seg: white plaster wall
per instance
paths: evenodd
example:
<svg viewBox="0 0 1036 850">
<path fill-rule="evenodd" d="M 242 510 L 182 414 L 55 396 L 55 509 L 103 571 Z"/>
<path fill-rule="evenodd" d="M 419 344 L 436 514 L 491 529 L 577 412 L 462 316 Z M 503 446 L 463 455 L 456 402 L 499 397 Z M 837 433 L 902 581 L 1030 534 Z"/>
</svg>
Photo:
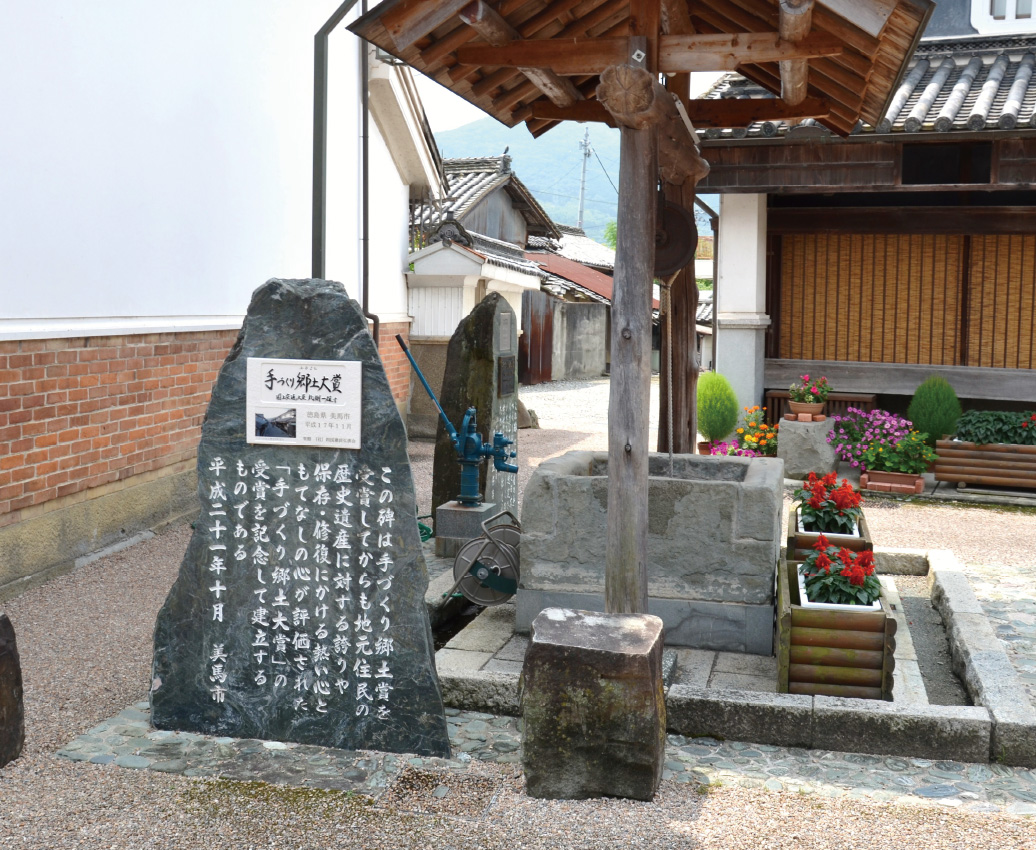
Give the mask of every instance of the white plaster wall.
<svg viewBox="0 0 1036 850">
<path fill-rule="evenodd" d="M 718 284 L 717 312 L 763 312 L 765 308 L 766 234 L 766 194 L 725 194 L 720 196 L 720 222 L 717 266 Z"/>
<path fill-rule="evenodd" d="M 308 277 L 311 269 L 312 91 L 314 35 L 341 0 L 286 3 L 281 0 L 183 0 L 174 4 L 143 3 L 138 0 L 0 2 L 0 164 L 0 290 L 4 304 L 0 335 L 23 335 L 26 327 L 55 336 L 64 324 L 84 332 L 121 322 L 151 329 L 198 324 L 233 326 L 244 312 L 252 291 L 270 277 Z M 340 28 L 330 38 L 328 229 L 327 277 L 342 281 L 358 298 L 358 39 Z M 405 315 L 406 191 L 371 120 L 372 183 L 372 310 Z"/>
</svg>

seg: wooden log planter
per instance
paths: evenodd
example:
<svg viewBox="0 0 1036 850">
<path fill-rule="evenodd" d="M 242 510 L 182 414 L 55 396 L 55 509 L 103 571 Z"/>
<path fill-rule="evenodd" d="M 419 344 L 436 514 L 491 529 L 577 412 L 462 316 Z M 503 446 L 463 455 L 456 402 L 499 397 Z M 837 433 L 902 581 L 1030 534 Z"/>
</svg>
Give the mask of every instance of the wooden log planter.
<svg viewBox="0 0 1036 850">
<path fill-rule="evenodd" d="M 922 476 L 906 473 L 879 471 L 868 471 L 860 475 L 860 489 L 878 492 L 888 492 L 904 494 L 922 494 L 924 490 L 924 480 Z"/>
<path fill-rule="evenodd" d="M 883 599 L 881 610 L 861 611 L 806 608 L 800 606 L 796 564 L 783 561 L 778 570 L 777 613 L 778 692 L 784 693 L 892 700 L 896 622 Z"/>
<path fill-rule="evenodd" d="M 944 481 L 967 485 L 1036 489 L 1036 446 L 1000 443 L 980 444 L 950 440 L 938 440 L 936 446 L 937 459 L 934 464 L 933 469 L 936 481 Z"/>
<path fill-rule="evenodd" d="M 798 502 L 791 507 L 789 514 L 786 560 L 790 563 L 802 563 L 813 551 L 813 547 L 820 534 L 816 532 L 804 532 L 798 530 Z M 846 548 L 853 552 L 873 550 L 873 544 L 865 516 L 859 521 L 860 537 L 825 532 L 825 536 L 833 546 Z"/>
</svg>

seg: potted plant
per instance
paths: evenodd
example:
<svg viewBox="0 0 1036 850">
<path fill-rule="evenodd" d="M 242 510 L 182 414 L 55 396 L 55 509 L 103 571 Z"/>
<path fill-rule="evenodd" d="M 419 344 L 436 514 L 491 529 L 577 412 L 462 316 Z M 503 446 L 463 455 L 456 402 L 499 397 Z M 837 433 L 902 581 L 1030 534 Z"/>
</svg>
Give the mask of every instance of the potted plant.
<svg viewBox="0 0 1036 850">
<path fill-rule="evenodd" d="M 697 414 L 698 430 L 705 439 L 699 446 L 699 452 L 710 455 L 713 443 L 727 437 L 736 428 L 738 415 L 738 403 L 736 395 L 728 380 L 721 374 L 713 372 L 706 372 L 699 377 L 697 391 Z"/>
<path fill-rule="evenodd" d="M 928 434 L 912 431 L 893 445 L 874 443 L 862 455 L 861 462 L 866 471 L 860 476 L 860 489 L 919 494 L 923 492 L 924 486 L 922 475 L 938 457 L 927 443 Z"/>
<path fill-rule="evenodd" d="M 799 566 L 798 575 L 800 594 L 800 604 L 806 607 L 840 608 L 847 606 L 880 610 L 880 584 L 875 573 L 873 550 L 853 552 L 846 548 L 833 546 L 825 535 L 820 534 L 809 557 Z"/>
<path fill-rule="evenodd" d="M 939 456 L 933 467 L 937 481 L 957 482 L 958 486 L 973 485 L 1036 489 L 1036 412 L 980 411 L 972 410 L 963 414 L 957 423 L 955 439 L 937 440 L 936 447 Z"/>
<path fill-rule="evenodd" d="M 913 396 L 908 409 L 907 414 L 914 428 L 927 435 L 926 441 L 931 448 L 935 447 L 936 441 L 954 433 L 962 412 L 959 400 L 952 386 L 942 376 L 932 375 L 919 385 Z"/>
<path fill-rule="evenodd" d="M 821 533 L 834 540 L 837 545 L 855 551 L 872 550 L 873 546 L 863 513 L 863 497 L 846 478 L 839 483 L 834 472 L 821 477 L 812 472 L 793 496 L 797 501 L 792 504 L 789 514 L 788 527 L 787 558 L 790 563 L 806 560 Z"/>
<path fill-rule="evenodd" d="M 800 383 L 792 384 L 789 388 L 789 407 L 792 413 L 817 415 L 822 413 L 830 390 L 829 384 L 825 376 L 812 380 L 810 375 L 805 374 L 800 377 Z"/>
<path fill-rule="evenodd" d="M 804 531 L 833 533 L 857 536 L 859 520 L 863 514 L 862 506 L 863 498 L 846 478 L 839 484 L 835 472 L 819 477 L 812 472 L 794 496 L 801 502 L 798 516 L 800 529 Z"/>
<path fill-rule="evenodd" d="M 776 457 L 777 447 L 779 424 L 770 425 L 764 421 L 766 408 L 758 406 L 743 408 L 740 423 L 731 439 L 727 441 L 713 443 L 711 454 L 748 457 Z"/>
<path fill-rule="evenodd" d="M 860 469 L 864 452 L 873 444 L 892 445 L 909 434 L 911 429 L 909 421 L 899 416 L 878 408 L 866 412 L 858 408 L 850 407 L 844 415 L 835 415 L 831 417 L 832 427 L 827 437 L 827 442 L 834 447 L 836 455 L 840 460 L 848 462 L 851 467 Z"/>
</svg>

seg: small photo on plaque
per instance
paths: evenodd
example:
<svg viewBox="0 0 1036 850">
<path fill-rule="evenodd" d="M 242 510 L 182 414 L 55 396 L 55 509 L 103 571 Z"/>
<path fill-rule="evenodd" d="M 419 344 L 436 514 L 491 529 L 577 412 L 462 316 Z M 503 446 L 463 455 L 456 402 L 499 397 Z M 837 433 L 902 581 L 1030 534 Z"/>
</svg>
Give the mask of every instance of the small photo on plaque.
<svg viewBox="0 0 1036 850">
<path fill-rule="evenodd" d="M 296 439 L 296 424 L 297 412 L 295 408 L 285 410 L 276 411 L 264 410 L 256 410 L 254 415 L 255 423 L 255 436 L 258 437 L 291 440 Z"/>
</svg>

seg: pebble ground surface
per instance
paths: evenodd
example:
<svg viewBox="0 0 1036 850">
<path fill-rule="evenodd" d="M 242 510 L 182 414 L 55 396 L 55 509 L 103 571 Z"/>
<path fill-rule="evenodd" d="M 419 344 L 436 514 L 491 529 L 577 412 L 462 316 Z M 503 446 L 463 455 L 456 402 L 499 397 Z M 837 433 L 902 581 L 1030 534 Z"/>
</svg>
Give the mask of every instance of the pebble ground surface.
<svg viewBox="0 0 1036 850">
<path fill-rule="evenodd" d="M 870 756 L 670 736 L 663 785 L 652 803 L 619 800 L 549 801 L 525 797 L 519 757 L 520 735 L 516 719 L 448 709 L 454 758 L 444 760 L 162 732 L 148 727 L 146 698 L 154 619 L 175 577 L 190 532 L 183 524 L 3 603 L 16 629 L 25 686 L 27 741 L 22 757 L 0 769 L 0 847 L 37 848 L 444 848 L 856 848 L 1036 848 L 1036 772 L 999 765 Z M 1031 573 L 1031 541 L 1036 539 L 1036 512 L 871 500 L 866 514 L 876 541 L 887 546 L 954 550 L 1032 698 L 1036 698 L 1036 580 Z M 523 399 L 539 414 L 544 430 L 518 442 L 526 463 L 575 448 L 604 449 L 602 398 L 606 409 L 606 380 L 522 389 Z M 414 463 L 419 498 L 430 477 L 430 456 Z"/>
</svg>

